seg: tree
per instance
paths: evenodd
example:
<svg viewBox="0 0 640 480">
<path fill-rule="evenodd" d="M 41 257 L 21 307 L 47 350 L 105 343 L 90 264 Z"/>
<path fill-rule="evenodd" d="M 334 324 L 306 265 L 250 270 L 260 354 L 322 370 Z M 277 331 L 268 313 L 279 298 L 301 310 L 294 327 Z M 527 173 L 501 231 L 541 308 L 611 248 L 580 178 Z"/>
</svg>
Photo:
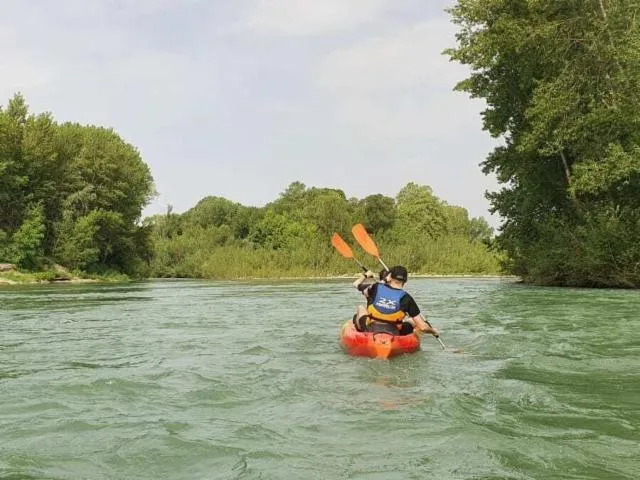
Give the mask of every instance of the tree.
<svg viewBox="0 0 640 480">
<path fill-rule="evenodd" d="M 397 238 L 402 239 L 408 239 L 412 237 L 425 235 L 435 239 L 445 233 L 446 223 L 443 206 L 440 200 L 433 194 L 432 189 L 428 186 L 421 186 L 413 182 L 410 182 L 401 189 L 396 198 L 397 210 L 397 218 L 395 226 L 397 233 Z"/>
<path fill-rule="evenodd" d="M 204 227 L 211 226 L 232 225 L 237 214 L 241 206 L 236 203 L 224 198 L 215 196 L 208 196 L 199 201 L 192 209 L 187 212 L 186 216 L 191 223 Z"/>
<path fill-rule="evenodd" d="M 469 237 L 471 225 L 470 222 L 468 212 L 465 208 L 457 206 L 448 205 L 444 205 L 443 209 L 446 223 L 446 231 L 448 234 Z"/>
<path fill-rule="evenodd" d="M 333 232 L 338 232 L 345 235 L 350 229 L 351 223 L 351 217 L 349 213 L 349 206 L 344 193 L 340 190 L 326 189 L 314 189 L 309 190 L 303 213 L 303 219 L 308 222 L 314 225 L 319 237 L 324 238 L 329 238 Z"/>
<path fill-rule="evenodd" d="M 286 215 L 278 213 L 273 209 L 269 209 L 264 216 L 258 223 L 252 233 L 250 239 L 258 245 L 273 250 L 278 250 L 288 248 L 290 249 L 300 244 L 308 246 L 313 242 L 316 237 L 315 227 L 308 222 L 290 219 Z"/>
<path fill-rule="evenodd" d="M 21 147 L 27 113 L 27 106 L 24 99 L 20 94 L 16 94 L 9 102 L 6 109 L 0 109 L 0 230 L 10 233 L 21 225 L 27 208 L 24 187 L 28 180 L 22 164 Z"/>
<path fill-rule="evenodd" d="M 304 183 L 297 181 L 291 183 L 280 195 L 277 200 L 267 205 L 267 207 L 272 209 L 277 213 L 286 213 L 290 215 L 299 215 L 304 207 L 305 201 L 307 197 L 307 189 Z"/>
<path fill-rule="evenodd" d="M 470 219 L 469 224 L 469 235 L 471 240 L 477 240 L 487 242 L 492 239 L 493 233 L 493 228 L 489 226 L 488 222 L 482 217 L 475 217 Z"/>
<path fill-rule="evenodd" d="M 141 259 L 148 257 L 150 252 L 149 229 L 139 226 L 142 209 L 154 195 L 153 180 L 149 169 L 133 146 L 125 142 L 111 129 L 69 123 L 57 124 L 50 113 L 29 114 L 27 105 L 23 97 L 17 93 L 9 102 L 6 109 L 0 109 L 0 244 L 0 255 L 13 257 L 23 267 L 36 268 L 45 261 L 68 260 L 71 266 L 132 272 Z"/>
<path fill-rule="evenodd" d="M 484 128 L 494 137 L 504 136 L 505 144 L 495 149 L 483 163 L 483 172 L 496 174 L 499 182 L 505 185 L 500 191 L 488 194 L 493 210 L 505 218 L 496 241 L 510 255 L 510 270 L 533 282 L 569 285 L 640 285 L 640 277 L 634 266 L 640 259 L 636 212 L 640 201 L 640 157 L 639 153 L 640 85 L 640 27 L 635 19 L 640 12 L 640 3 L 622 0 L 616 2 L 561 0 L 527 2 L 523 0 L 460 0 L 450 11 L 459 29 L 456 48 L 447 51 L 451 58 L 472 68 L 471 75 L 455 87 L 487 102 L 487 109 L 482 113 Z M 604 243 L 592 241 L 610 228 L 613 222 L 633 237 L 635 242 Z M 588 244 L 591 258 L 609 256 L 610 261 L 586 266 L 580 259 Z M 628 267 L 620 269 L 623 258 Z"/>
<path fill-rule="evenodd" d="M 9 237 L 4 236 L 5 241 L 0 244 L 0 257 L 26 268 L 37 268 L 42 260 L 42 245 L 45 230 L 43 210 L 41 206 L 30 207 L 23 222 L 17 230 Z"/>
<path fill-rule="evenodd" d="M 95 215 L 89 214 L 75 219 L 71 211 L 67 210 L 59 226 L 60 230 L 58 235 L 65 240 L 59 242 L 55 247 L 54 254 L 58 261 L 69 268 L 84 270 L 91 266 L 99 263 L 100 249 L 96 237 L 98 230 L 98 226 L 95 220 Z"/>
<path fill-rule="evenodd" d="M 374 194 L 366 197 L 361 201 L 364 218 L 363 222 L 371 233 L 378 234 L 392 228 L 395 222 L 397 213 L 395 201 L 393 198 L 380 194 Z"/>
</svg>

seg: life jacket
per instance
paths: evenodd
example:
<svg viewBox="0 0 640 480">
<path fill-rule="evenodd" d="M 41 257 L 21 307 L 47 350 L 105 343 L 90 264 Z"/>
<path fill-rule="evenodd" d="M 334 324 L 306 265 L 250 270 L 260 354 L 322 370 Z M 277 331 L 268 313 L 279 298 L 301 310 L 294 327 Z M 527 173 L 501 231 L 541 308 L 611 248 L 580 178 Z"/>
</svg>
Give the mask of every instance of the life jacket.
<svg viewBox="0 0 640 480">
<path fill-rule="evenodd" d="M 392 288 L 382 283 L 379 283 L 376 290 L 376 295 L 367 308 L 368 313 L 370 318 L 374 320 L 400 324 L 406 315 L 406 313 L 400 309 L 400 300 L 407 293 L 401 289 Z"/>
</svg>

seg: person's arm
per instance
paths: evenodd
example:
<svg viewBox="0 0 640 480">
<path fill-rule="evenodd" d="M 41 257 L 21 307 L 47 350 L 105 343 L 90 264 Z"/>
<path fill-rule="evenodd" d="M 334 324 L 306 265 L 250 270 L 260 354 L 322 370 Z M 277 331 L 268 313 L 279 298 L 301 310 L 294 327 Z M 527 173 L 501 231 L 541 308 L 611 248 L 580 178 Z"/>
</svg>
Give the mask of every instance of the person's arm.
<svg viewBox="0 0 640 480">
<path fill-rule="evenodd" d="M 421 314 L 411 317 L 414 322 L 415 326 L 424 333 L 430 334 L 434 336 L 439 336 L 439 331 L 433 327 L 426 323 Z"/>
<path fill-rule="evenodd" d="M 354 281 L 352 285 L 356 288 L 358 288 L 363 282 L 366 278 L 373 278 L 374 276 L 373 272 L 369 271 L 365 272 L 367 273 L 360 273 L 357 280 L 355 281 Z"/>
<path fill-rule="evenodd" d="M 378 284 L 379 283 L 375 282 L 373 283 L 365 286 L 361 285 L 359 289 L 364 296 L 368 299 L 375 297 L 378 285 Z"/>
<path fill-rule="evenodd" d="M 408 315 L 414 322 L 414 326 L 424 333 L 430 334 L 434 336 L 438 336 L 439 334 L 438 330 L 430 326 L 425 320 L 420 310 L 415 301 L 408 293 L 407 305 L 407 309 L 406 311 Z"/>
</svg>

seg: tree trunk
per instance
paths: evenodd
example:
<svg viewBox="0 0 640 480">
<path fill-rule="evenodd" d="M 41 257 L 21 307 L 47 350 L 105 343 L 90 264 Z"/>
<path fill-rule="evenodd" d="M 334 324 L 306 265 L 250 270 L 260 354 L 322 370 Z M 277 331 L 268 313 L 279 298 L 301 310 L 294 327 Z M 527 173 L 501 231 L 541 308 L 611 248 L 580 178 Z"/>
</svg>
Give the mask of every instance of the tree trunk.
<svg viewBox="0 0 640 480">
<path fill-rule="evenodd" d="M 571 187 L 571 174 L 564 152 L 561 151 L 560 154 L 562 161 L 564 169 L 565 176 L 568 188 L 569 187 Z"/>
<path fill-rule="evenodd" d="M 607 16 L 603 1 L 604 0 L 599 0 L 599 4 L 602 15 L 605 21 L 607 20 Z"/>
</svg>

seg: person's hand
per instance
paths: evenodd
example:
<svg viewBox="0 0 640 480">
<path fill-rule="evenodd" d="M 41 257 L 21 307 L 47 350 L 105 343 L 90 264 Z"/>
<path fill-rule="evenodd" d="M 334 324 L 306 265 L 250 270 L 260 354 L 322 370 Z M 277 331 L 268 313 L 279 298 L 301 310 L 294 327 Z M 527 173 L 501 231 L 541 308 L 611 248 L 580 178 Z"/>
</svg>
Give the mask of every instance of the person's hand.
<svg viewBox="0 0 640 480">
<path fill-rule="evenodd" d="M 434 337 L 438 337 L 439 335 L 439 331 L 433 327 L 429 327 L 427 324 L 427 326 L 420 328 L 421 332 L 426 333 L 428 333 L 434 336 Z"/>
<path fill-rule="evenodd" d="M 367 270 L 365 274 L 365 277 L 369 278 L 373 278 L 375 275 L 372 271 L 368 270 Z"/>
</svg>

